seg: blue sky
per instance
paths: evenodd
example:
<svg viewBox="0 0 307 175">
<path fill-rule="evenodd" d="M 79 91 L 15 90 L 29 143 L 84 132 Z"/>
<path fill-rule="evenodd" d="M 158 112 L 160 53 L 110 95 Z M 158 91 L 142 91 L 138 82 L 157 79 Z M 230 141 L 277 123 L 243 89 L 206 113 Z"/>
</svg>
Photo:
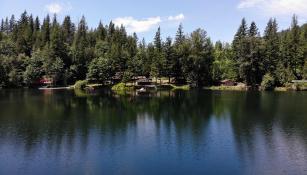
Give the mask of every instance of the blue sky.
<svg viewBox="0 0 307 175">
<path fill-rule="evenodd" d="M 149 0 L 76 0 L 17 0 L 0 0 L 0 17 L 2 18 L 14 14 L 18 16 L 25 10 L 31 13 L 35 16 L 44 17 L 47 13 L 51 14 L 56 13 L 60 21 L 66 15 L 70 15 L 75 23 L 84 15 L 86 18 L 89 27 L 96 27 L 100 19 L 106 25 L 111 19 L 117 24 L 125 24 L 129 32 L 136 32 L 140 38 L 144 36 L 147 41 L 151 41 L 158 26 L 160 25 L 163 37 L 169 36 L 174 37 L 179 24 L 182 23 L 184 27 L 184 31 L 187 33 L 191 32 L 197 28 L 202 28 L 206 30 L 213 41 L 221 40 L 224 41 L 231 41 L 239 25 L 242 18 L 245 17 L 248 22 L 255 21 L 262 33 L 267 22 L 270 17 L 274 17 L 278 19 L 280 29 L 284 29 L 290 26 L 291 17 L 294 13 L 298 15 L 300 23 L 306 22 L 307 16 L 307 0 Z"/>
</svg>

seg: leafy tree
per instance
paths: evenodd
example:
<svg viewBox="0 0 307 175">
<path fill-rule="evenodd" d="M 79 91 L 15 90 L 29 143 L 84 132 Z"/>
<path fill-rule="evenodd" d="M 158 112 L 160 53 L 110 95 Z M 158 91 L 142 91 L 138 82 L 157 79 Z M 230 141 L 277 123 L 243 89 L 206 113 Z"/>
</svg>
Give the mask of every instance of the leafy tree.
<svg viewBox="0 0 307 175">
<path fill-rule="evenodd" d="M 23 77 L 24 75 L 24 83 L 28 86 L 32 86 L 35 82 L 39 81 L 39 80 L 44 74 L 44 72 L 42 68 L 43 66 L 43 58 L 41 54 L 41 52 L 35 52 L 32 57 L 28 60 L 28 64 L 25 71 Z"/>
<path fill-rule="evenodd" d="M 305 60 L 304 69 L 303 73 L 304 71 L 304 77 L 303 77 L 306 81 L 307 77 L 307 60 Z"/>
<path fill-rule="evenodd" d="M 261 88 L 264 90 L 274 90 L 275 84 L 275 79 L 271 74 L 267 73 L 268 74 L 265 74 L 261 83 Z"/>
<path fill-rule="evenodd" d="M 5 58 L 1 57 L 0 58 L 0 87 L 3 87 L 7 85 L 8 79 L 7 71 L 4 66 L 3 59 Z"/>
<path fill-rule="evenodd" d="M 222 44 L 220 41 L 215 44 L 214 55 L 214 60 L 212 70 L 212 77 L 213 81 L 217 83 L 218 82 L 222 80 L 229 79 L 235 81 L 238 76 L 238 72 L 235 70 L 237 70 L 235 67 L 236 63 L 235 62 L 232 58 L 233 58 L 233 52 L 231 46 L 228 44 Z"/>
<path fill-rule="evenodd" d="M 29 58 L 24 55 L 19 55 L 16 57 L 6 57 L 3 61 L 4 69 L 7 70 L 8 82 L 9 86 L 18 87 L 19 87 L 23 85 L 23 72 L 25 71 L 26 67 L 26 60 Z"/>
<path fill-rule="evenodd" d="M 98 82 L 104 82 L 112 79 L 112 78 L 115 74 L 114 69 L 111 64 L 109 58 L 101 57 L 93 59 L 89 66 L 88 74 L 87 75 L 87 79 L 91 81 Z"/>
<path fill-rule="evenodd" d="M 0 41 L 0 55 L 13 56 L 15 56 L 16 58 L 17 54 L 16 47 L 14 43 L 15 42 L 13 42 L 10 40 L 4 40 Z"/>
<path fill-rule="evenodd" d="M 185 62 L 184 67 L 184 71 L 186 76 L 189 81 L 199 87 L 200 86 L 210 84 L 212 80 L 211 79 L 211 69 L 213 61 L 213 47 L 211 42 L 207 35 L 206 31 L 205 31 L 201 29 L 197 29 L 196 31 L 192 32 L 189 41 L 191 52 L 191 53 Z"/>
</svg>

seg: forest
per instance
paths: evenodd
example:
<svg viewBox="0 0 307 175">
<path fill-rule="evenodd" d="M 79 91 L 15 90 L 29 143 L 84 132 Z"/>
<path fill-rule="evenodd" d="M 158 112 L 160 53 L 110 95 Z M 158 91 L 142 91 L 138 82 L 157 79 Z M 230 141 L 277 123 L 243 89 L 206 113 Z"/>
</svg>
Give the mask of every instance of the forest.
<svg viewBox="0 0 307 175">
<path fill-rule="evenodd" d="M 73 23 L 70 16 L 66 16 L 60 23 L 55 15 L 51 17 L 48 15 L 41 21 L 38 17 L 34 17 L 25 11 L 18 19 L 14 15 L 1 19 L 0 38 L 0 87 L 33 87 L 43 77 L 52 77 L 57 85 L 71 85 L 80 80 L 87 80 L 93 83 L 104 83 L 110 81 L 115 77 L 119 77 L 122 82 L 129 82 L 134 76 L 142 76 L 160 78 L 167 78 L 175 84 L 188 84 L 198 87 L 216 85 L 222 80 L 226 79 L 244 83 L 248 86 L 254 87 L 262 85 L 268 89 L 285 86 L 293 80 L 307 79 L 307 24 L 298 25 L 297 15 L 292 17 L 292 22 L 288 29 L 279 29 L 277 21 L 273 18 L 269 19 L 265 31 L 261 34 L 255 22 L 249 23 L 243 18 L 231 44 L 219 41 L 213 43 L 205 30 L 200 28 L 190 33 L 185 33 L 182 23 L 180 24 L 174 38 L 169 37 L 165 39 L 161 38 L 161 28 L 159 27 L 152 42 L 146 43 L 145 39 L 140 39 L 135 33 L 130 35 L 126 31 L 125 26 L 116 26 L 112 21 L 107 25 L 100 22 L 96 28 L 89 28 L 84 16 L 77 24 Z"/>
</svg>

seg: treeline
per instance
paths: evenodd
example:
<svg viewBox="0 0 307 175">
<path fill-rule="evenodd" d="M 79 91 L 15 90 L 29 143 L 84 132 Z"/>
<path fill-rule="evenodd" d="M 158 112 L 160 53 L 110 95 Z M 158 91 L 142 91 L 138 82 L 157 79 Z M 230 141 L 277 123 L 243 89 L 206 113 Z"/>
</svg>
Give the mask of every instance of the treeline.
<svg viewBox="0 0 307 175">
<path fill-rule="evenodd" d="M 56 17 L 47 15 L 42 21 L 24 12 L 17 21 L 13 15 L 9 18 L 2 19 L 0 33 L 0 87 L 13 87 L 32 86 L 43 77 L 51 77 L 59 85 L 73 84 L 78 80 L 86 79 L 92 82 L 104 82 L 111 81 L 115 78 L 127 83 L 135 76 L 141 76 L 161 78 L 166 77 L 176 83 L 188 83 L 198 86 L 203 86 L 215 84 L 224 79 L 228 79 L 245 83 L 249 86 L 256 86 L 262 83 L 271 87 L 284 85 L 295 79 L 302 79 L 307 78 L 307 24 L 299 27 L 296 16 L 294 15 L 290 29 L 278 32 L 278 25 L 275 19 L 270 19 L 262 37 L 254 21 L 249 26 L 244 18 L 231 44 L 219 42 L 213 44 L 204 29 L 198 29 L 189 34 L 184 33 L 182 25 L 180 25 L 174 39 L 169 37 L 162 41 L 160 27 L 159 27 L 152 43 L 146 44 L 144 39 L 140 41 L 136 34 L 128 35 L 124 26 L 117 26 L 111 21 L 108 25 L 104 25 L 100 22 L 97 28 L 89 29 L 83 16 L 76 26 L 67 15 L 60 24 Z"/>
</svg>

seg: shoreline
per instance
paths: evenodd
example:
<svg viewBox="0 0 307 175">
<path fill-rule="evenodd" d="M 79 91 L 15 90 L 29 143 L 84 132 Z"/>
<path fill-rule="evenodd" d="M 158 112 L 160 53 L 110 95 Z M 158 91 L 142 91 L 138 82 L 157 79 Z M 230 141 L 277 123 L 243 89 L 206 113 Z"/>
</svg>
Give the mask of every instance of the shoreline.
<svg viewBox="0 0 307 175">
<path fill-rule="evenodd" d="M 275 87 L 274 89 L 270 90 L 265 90 L 261 89 L 261 87 L 254 89 L 249 88 L 245 86 L 208 86 L 197 88 L 198 87 L 193 87 L 188 84 L 182 85 L 169 84 L 165 84 L 150 86 L 150 88 L 149 88 L 145 86 L 129 84 L 120 83 L 113 85 L 96 84 L 98 83 L 94 84 L 86 84 L 85 86 L 79 87 L 74 86 L 76 85 L 71 85 L 63 87 L 52 87 L 48 88 L 42 87 L 1 87 L 0 90 L 11 89 L 28 89 L 49 90 L 90 90 L 109 89 L 115 92 L 120 91 L 136 91 L 144 87 L 151 91 L 175 90 L 188 91 L 198 89 L 202 90 L 221 91 L 266 91 L 279 92 L 300 91 L 307 91 L 307 86 L 303 86 L 299 87 L 294 85 L 292 86 Z"/>
</svg>

